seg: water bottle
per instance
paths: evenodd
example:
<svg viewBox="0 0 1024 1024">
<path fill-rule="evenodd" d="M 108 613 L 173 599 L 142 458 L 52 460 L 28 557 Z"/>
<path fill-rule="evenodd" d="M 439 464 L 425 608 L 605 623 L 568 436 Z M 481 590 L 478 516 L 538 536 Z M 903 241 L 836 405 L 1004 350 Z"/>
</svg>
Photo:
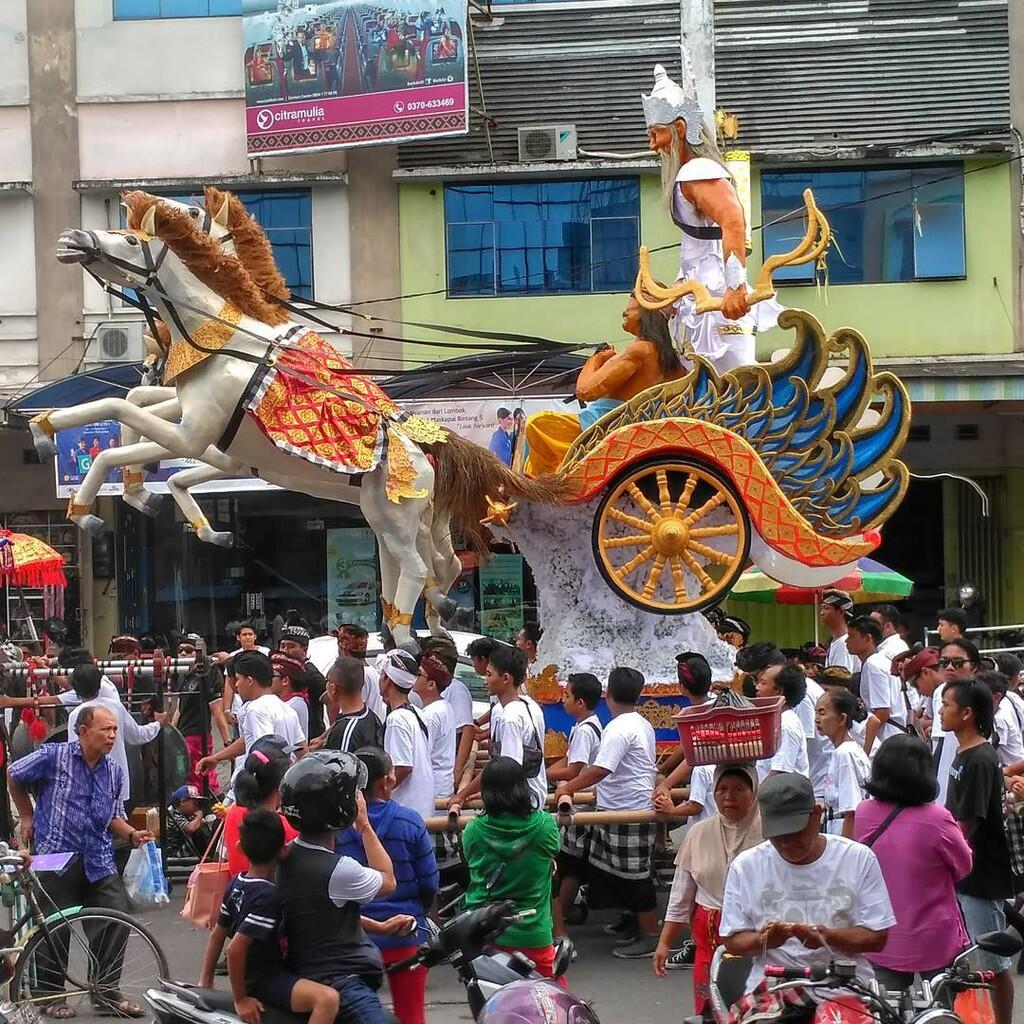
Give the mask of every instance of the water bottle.
<svg viewBox="0 0 1024 1024">
<path fill-rule="evenodd" d="M 144 844 L 152 876 L 154 891 L 154 904 L 167 904 L 169 900 L 166 880 L 163 873 L 160 853 L 154 840 L 149 840 Z"/>
</svg>

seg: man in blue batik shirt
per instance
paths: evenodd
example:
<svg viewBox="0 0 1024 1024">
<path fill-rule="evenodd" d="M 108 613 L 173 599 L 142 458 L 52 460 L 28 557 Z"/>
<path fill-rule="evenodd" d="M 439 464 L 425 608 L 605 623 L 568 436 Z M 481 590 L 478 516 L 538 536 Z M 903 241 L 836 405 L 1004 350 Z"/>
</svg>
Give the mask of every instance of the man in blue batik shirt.
<svg viewBox="0 0 1024 1024">
<path fill-rule="evenodd" d="M 47 743 L 9 766 L 9 789 L 19 812 L 21 836 L 26 849 L 33 843 L 36 854 L 73 853 L 72 861 L 61 871 L 40 873 L 40 882 L 58 908 L 82 905 L 129 911 L 126 895 L 114 861 L 113 836 L 126 839 L 135 847 L 152 838 L 152 834 L 131 828 L 125 817 L 122 799 L 123 769 L 109 756 L 117 738 L 118 720 L 109 708 L 94 704 L 83 709 L 77 719 L 77 738 L 65 743 Z M 103 986 L 96 1009 L 111 1016 L 142 1017 L 144 1008 L 124 998 L 119 989 L 120 971 L 127 935 L 122 928 L 108 927 L 89 937 Z M 53 934 L 60 963 L 39 962 L 37 993 L 53 992 L 56 998 L 46 1006 L 46 1015 L 58 1020 L 76 1015 L 57 994 L 63 993 L 68 940 Z M 28 793 L 30 784 L 36 795 L 35 811 Z"/>
</svg>

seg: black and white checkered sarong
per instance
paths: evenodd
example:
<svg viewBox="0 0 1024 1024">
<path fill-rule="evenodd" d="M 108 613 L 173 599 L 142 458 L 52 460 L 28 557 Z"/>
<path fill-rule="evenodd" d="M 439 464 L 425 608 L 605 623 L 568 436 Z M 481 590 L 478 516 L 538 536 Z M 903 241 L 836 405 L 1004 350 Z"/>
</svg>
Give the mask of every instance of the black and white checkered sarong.
<svg viewBox="0 0 1024 1024">
<path fill-rule="evenodd" d="M 560 852 L 576 858 L 584 860 L 588 859 L 591 843 L 592 828 L 586 826 L 568 825 L 561 828 L 561 835 Z"/>
<path fill-rule="evenodd" d="M 658 825 L 654 822 L 633 824 L 597 825 L 592 828 L 589 859 L 591 865 L 610 874 L 627 879 L 642 879 L 650 877 Z"/>
</svg>

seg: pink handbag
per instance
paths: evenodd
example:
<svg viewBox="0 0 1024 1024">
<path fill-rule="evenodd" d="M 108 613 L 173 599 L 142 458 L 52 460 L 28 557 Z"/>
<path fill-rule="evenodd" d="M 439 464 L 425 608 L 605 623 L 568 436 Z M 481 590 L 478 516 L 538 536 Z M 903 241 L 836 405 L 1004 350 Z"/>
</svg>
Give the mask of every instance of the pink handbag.
<svg viewBox="0 0 1024 1024">
<path fill-rule="evenodd" d="M 213 928 L 216 923 L 224 893 L 231 876 L 227 863 L 218 859 L 211 861 L 207 859 L 223 831 L 223 820 L 215 832 L 200 862 L 193 870 L 188 880 L 185 899 L 181 914 L 182 918 L 198 928 Z"/>
</svg>

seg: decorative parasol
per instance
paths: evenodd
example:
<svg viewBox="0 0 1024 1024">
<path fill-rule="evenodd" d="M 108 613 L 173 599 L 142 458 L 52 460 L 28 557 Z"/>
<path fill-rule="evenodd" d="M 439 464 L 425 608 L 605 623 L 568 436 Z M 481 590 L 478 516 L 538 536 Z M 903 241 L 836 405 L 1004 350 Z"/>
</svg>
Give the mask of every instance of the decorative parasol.
<svg viewBox="0 0 1024 1024">
<path fill-rule="evenodd" d="M 870 558 L 860 558 L 854 571 L 825 588 L 802 588 L 780 584 L 756 568 L 750 568 L 743 573 L 730 593 L 730 600 L 787 605 L 809 605 L 817 603 L 822 589 L 837 589 L 848 591 L 856 604 L 900 600 L 909 596 L 913 587 L 913 581 L 894 570 Z"/>
<path fill-rule="evenodd" d="M 64 558 L 59 552 L 34 536 L 2 529 L 0 533 L 0 581 L 13 586 L 34 588 L 55 587 L 65 588 L 67 584 L 64 568 Z"/>
</svg>

